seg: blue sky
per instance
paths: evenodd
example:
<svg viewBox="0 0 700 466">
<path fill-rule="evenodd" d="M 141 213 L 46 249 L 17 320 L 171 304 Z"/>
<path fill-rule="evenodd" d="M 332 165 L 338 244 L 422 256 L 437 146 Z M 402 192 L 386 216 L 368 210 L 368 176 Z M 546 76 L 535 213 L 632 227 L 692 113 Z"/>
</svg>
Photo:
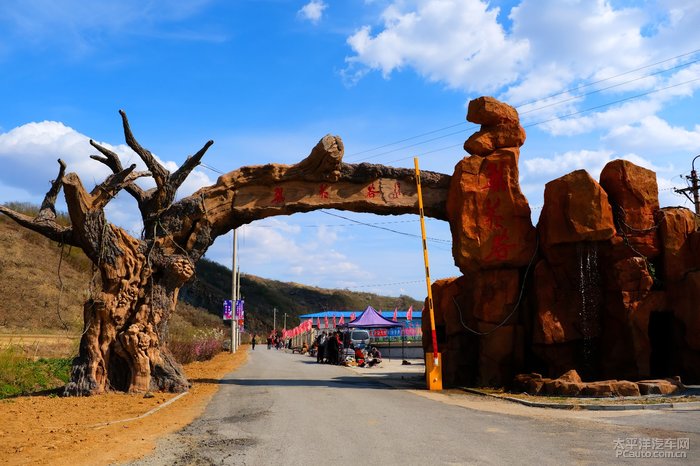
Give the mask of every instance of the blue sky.
<svg viewBox="0 0 700 466">
<path fill-rule="evenodd" d="M 582 167 L 596 177 L 607 161 L 622 157 L 657 171 L 661 205 L 690 205 L 671 188 L 684 186 L 692 157 L 700 152 L 700 127 L 696 92 L 700 83 L 700 3 L 692 0 L 640 1 L 564 0 L 483 1 L 475 0 L 255 0 L 131 0 L 88 2 L 73 0 L 4 0 L 0 5 L 0 201 L 40 201 L 57 172 L 56 158 L 62 157 L 89 187 L 107 175 L 102 165 L 90 159 L 89 137 L 108 145 L 129 160 L 138 160 L 124 144 L 118 109 L 125 109 L 137 138 L 172 170 L 210 139 L 216 141 L 202 162 L 222 173 L 249 164 L 298 162 L 327 132 L 343 137 L 347 163 L 366 161 L 411 168 L 413 155 L 420 156 L 421 168 L 450 174 L 464 154 L 461 143 L 476 129 L 464 120 L 468 100 L 490 94 L 517 107 L 528 136 L 520 154 L 521 185 L 537 221 L 545 182 Z M 316 212 L 264 220 L 242 228 L 240 236 L 240 270 L 264 277 L 318 286 L 424 297 L 425 291 L 420 240 Z M 140 225 L 134 203 L 125 192 L 107 207 L 110 220 L 138 234 Z M 420 231 L 416 216 L 385 217 L 341 212 L 347 218 L 418 235 Z M 430 242 L 431 272 L 433 279 L 457 275 L 447 242 Z M 185 195 L 216 180 L 218 172 L 199 166 L 179 194 Z M 231 234 L 216 241 L 206 256 L 230 265 Z M 446 222 L 428 220 L 428 236 L 450 240 Z"/>
</svg>

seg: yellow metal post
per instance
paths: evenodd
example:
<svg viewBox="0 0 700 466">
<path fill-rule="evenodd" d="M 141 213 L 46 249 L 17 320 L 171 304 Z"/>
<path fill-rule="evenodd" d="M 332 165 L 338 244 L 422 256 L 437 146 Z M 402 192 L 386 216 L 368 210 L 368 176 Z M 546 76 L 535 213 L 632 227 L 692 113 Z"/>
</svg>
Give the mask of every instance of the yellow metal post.
<svg viewBox="0 0 700 466">
<path fill-rule="evenodd" d="M 429 352 L 425 354 L 426 366 L 426 380 L 428 390 L 442 390 L 441 355 L 438 351 L 432 294 L 427 245 L 426 236 L 423 205 L 421 184 L 420 179 L 420 172 L 418 158 L 414 157 L 417 190 L 423 251 L 428 299 L 428 306 L 431 328 L 432 346 L 433 352 Z"/>
</svg>

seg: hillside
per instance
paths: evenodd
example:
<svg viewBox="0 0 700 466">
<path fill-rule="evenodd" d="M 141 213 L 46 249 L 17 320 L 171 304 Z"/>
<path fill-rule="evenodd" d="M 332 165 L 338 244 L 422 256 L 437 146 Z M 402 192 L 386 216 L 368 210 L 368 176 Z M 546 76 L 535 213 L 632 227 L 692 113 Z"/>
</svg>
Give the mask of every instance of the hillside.
<svg viewBox="0 0 700 466">
<path fill-rule="evenodd" d="M 82 305 L 90 292 L 91 264 L 81 251 L 67 246 L 62 247 L 38 234 L 22 228 L 6 217 L 0 216 L 0 309 L 0 332 L 59 332 L 80 333 L 82 326 Z M 369 304 L 380 308 L 406 307 L 412 304 L 419 308 L 423 305 L 408 297 L 393 298 L 341 290 L 328 290 L 266 279 L 244 274 L 241 279 L 241 291 L 245 300 L 248 325 L 254 331 L 262 332 L 272 327 L 273 308 L 277 307 L 279 324 L 284 313 L 288 313 L 288 327 L 299 322 L 289 316 L 328 309 L 363 309 Z M 203 260 L 198 264 L 196 277 L 182 289 L 180 300 L 219 316 L 223 299 L 230 299 L 231 283 L 231 270 L 207 260 Z M 192 308 L 180 305 L 178 309 L 187 320 L 194 319 Z"/>
<path fill-rule="evenodd" d="M 251 275 L 241 274 L 241 295 L 245 302 L 246 318 L 253 331 L 259 331 L 260 326 L 271 329 L 273 322 L 273 308 L 277 308 L 277 322 L 279 328 L 285 312 L 287 316 L 288 328 L 299 323 L 296 315 L 325 310 L 364 310 L 369 304 L 378 309 L 407 308 L 412 305 L 418 309 L 422 308 L 422 303 L 408 296 L 392 297 L 381 296 L 376 294 L 334 289 L 325 289 L 298 284 L 265 279 Z M 194 305 L 208 309 L 211 313 L 220 313 L 223 299 L 231 299 L 231 269 L 205 259 L 198 262 L 196 278 L 185 286 L 181 292 L 181 298 Z"/>
</svg>

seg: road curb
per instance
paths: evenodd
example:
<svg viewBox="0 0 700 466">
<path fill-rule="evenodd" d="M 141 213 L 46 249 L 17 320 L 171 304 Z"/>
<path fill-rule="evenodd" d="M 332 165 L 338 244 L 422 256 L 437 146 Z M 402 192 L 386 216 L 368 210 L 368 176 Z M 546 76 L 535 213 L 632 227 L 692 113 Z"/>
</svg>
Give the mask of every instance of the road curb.
<svg viewBox="0 0 700 466">
<path fill-rule="evenodd" d="M 614 405 L 592 404 L 558 403 L 551 403 L 525 400 L 513 397 L 497 395 L 488 393 L 475 389 L 463 387 L 459 390 L 478 395 L 503 400 L 520 404 L 525 406 L 542 408 L 572 410 L 611 411 L 642 410 L 670 409 L 693 408 L 700 408 L 700 401 L 692 402 L 668 403 L 646 404 L 622 404 Z"/>
</svg>

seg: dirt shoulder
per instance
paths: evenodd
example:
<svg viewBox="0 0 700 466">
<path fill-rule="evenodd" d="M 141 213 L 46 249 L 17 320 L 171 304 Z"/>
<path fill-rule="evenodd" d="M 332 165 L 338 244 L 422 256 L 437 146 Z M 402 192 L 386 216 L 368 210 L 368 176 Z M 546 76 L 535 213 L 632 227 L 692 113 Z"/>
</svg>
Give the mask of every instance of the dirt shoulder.
<svg viewBox="0 0 700 466">
<path fill-rule="evenodd" d="M 120 463 L 136 459 L 151 452 L 158 438 L 184 427 L 200 415 L 220 386 L 213 382 L 239 367 L 247 360 L 247 349 L 245 345 L 236 354 L 222 353 L 210 361 L 193 363 L 185 366 L 186 373 L 193 385 L 189 392 L 173 401 L 179 395 L 156 393 L 153 398 L 117 393 L 85 398 L 62 398 L 47 396 L 20 397 L 0 401 L 0 458 L 8 465 L 42 464 L 61 465 L 103 464 Z M 162 406 L 158 411 L 147 414 Z"/>
</svg>

